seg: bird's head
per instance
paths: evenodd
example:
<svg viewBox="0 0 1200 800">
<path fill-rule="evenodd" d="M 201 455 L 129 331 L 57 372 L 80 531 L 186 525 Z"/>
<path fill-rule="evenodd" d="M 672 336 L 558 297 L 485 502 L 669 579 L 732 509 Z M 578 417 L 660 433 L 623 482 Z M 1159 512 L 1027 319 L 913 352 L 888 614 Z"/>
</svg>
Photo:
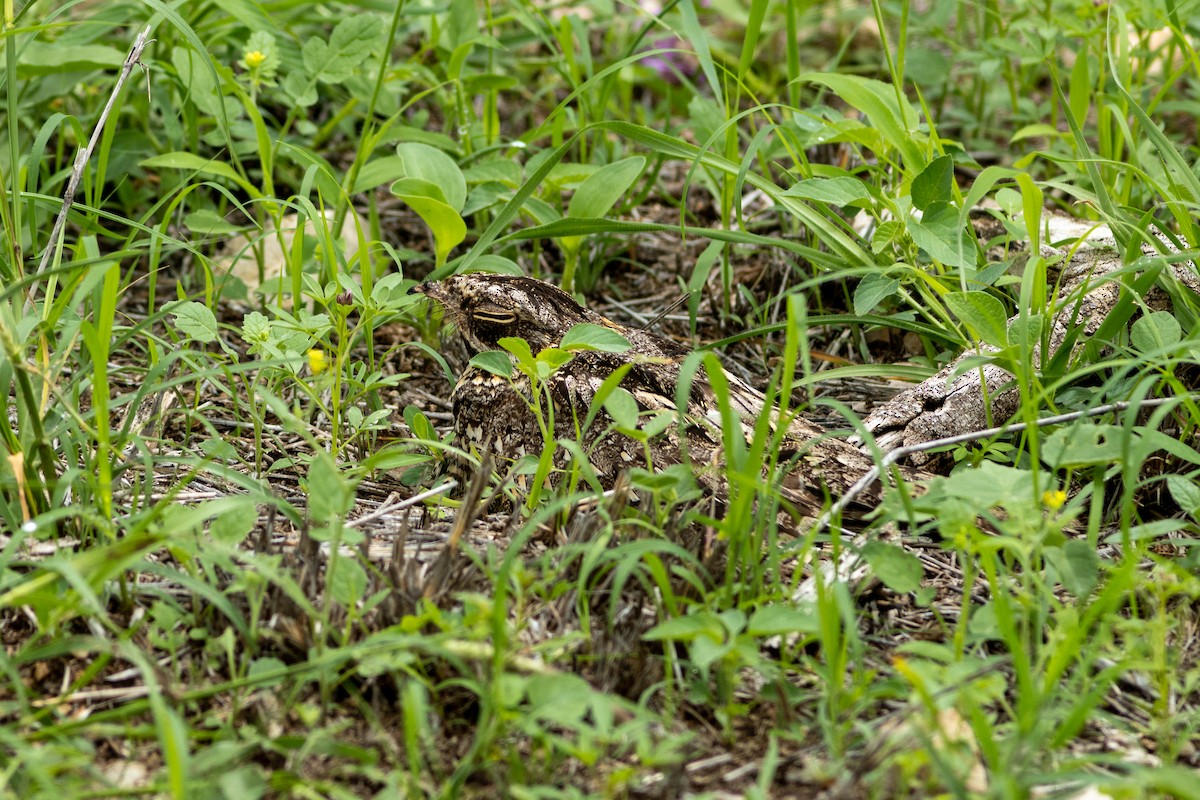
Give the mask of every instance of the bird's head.
<svg viewBox="0 0 1200 800">
<path fill-rule="evenodd" d="M 499 340 L 508 337 L 525 339 L 534 354 L 545 348 L 559 345 L 564 334 L 578 323 L 611 324 L 601 316 L 580 306 L 570 295 L 555 287 L 529 277 L 478 273 L 474 273 L 421 284 L 412 290 L 431 298 L 443 306 L 449 319 L 454 322 L 470 349 L 475 352 L 500 349 Z"/>
</svg>

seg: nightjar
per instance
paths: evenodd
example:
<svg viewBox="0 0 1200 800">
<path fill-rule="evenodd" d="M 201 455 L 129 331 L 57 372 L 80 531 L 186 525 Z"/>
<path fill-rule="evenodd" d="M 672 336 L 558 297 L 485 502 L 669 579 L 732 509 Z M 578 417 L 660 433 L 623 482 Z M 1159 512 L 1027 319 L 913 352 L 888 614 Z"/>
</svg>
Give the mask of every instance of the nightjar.
<svg viewBox="0 0 1200 800">
<path fill-rule="evenodd" d="M 558 345 L 573 326 L 586 322 L 617 332 L 630 343 L 622 353 L 583 349 L 546 378 L 543 395 L 535 399 L 529 379 L 515 367 L 507 378 L 472 365 L 462 374 L 452 392 L 454 429 L 458 446 L 510 459 L 543 452 L 547 442 L 532 404 L 550 399 L 542 420 L 553 420 L 553 438 L 579 441 L 601 485 L 610 488 L 620 473 L 635 467 L 662 469 L 677 463 L 689 463 L 703 488 L 719 500 L 728 495 L 723 468 L 725 453 L 717 395 L 702 370 L 694 374 L 684 409 L 677 404 L 677 390 L 688 348 L 660 335 L 622 326 L 578 304 L 570 295 L 549 284 L 527 277 L 477 273 L 426 283 L 412 289 L 440 303 L 472 354 L 501 349 L 500 340 L 509 337 L 526 340 L 533 354 Z M 872 467 L 873 461 L 853 445 L 796 416 L 788 422 L 777 464 L 787 471 L 778 483 L 781 497 L 799 517 L 814 517 L 830 497 L 836 498 Z M 619 384 L 637 401 L 639 428 L 654 426 L 652 434 L 644 443 L 617 431 L 607 411 L 590 408 L 604 380 L 621 367 L 627 370 Z M 765 413 L 778 417 L 777 409 L 768 409 L 762 394 L 735 376 L 722 371 L 739 436 L 751 439 L 755 422 Z M 859 512 L 874 506 L 878 497 L 861 496 Z M 674 423 L 664 426 L 655 412 L 669 412 Z M 569 458 L 562 448 L 555 456 L 559 467 Z M 582 429 L 592 411 L 592 423 Z"/>
</svg>

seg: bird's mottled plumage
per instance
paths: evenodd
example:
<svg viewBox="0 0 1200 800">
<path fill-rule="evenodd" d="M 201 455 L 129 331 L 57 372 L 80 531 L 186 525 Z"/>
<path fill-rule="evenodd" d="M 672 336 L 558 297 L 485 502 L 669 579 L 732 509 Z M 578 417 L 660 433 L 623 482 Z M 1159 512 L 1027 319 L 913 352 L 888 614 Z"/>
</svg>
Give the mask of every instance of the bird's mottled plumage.
<svg viewBox="0 0 1200 800">
<path fill-rule="evenodd" d="M 508 337 L 525 339 L 534 354 L 560 344 L 567 331 L 581 322 L 607 327 L 623 335 L 631 345 L 625 352 L 581 351 L 547 380 L 552 406 L 555 439 L 580 440 L 600 483 L 610 487 L 620 473 L 634 467 L 664 468 L 688 458 L 704 488 L 720 499 L 729 492 L 721 472 L 724 455 L 716 395 L 702 372 L 694 377 L 685 409 L 678 409 L 676 401 L 681 367 L 690 350 L 671 340 L 645 331 L 624 327 L 581 305 L 560 289 L 532 278 L 471 273 L 421 285 L 417 290 L 441 304 L 473 353 L 500 349 L 499 340 Z M 474 367 L 466 369 L 452 392 L 454 428 L 461 447 L 487 450 L 497 457 L 514 458 L 543 451 L 545 441 L 530 405 L 532 395 L 528 379 L 516 369 L 508 379 Z M 870 459 L 846 441 L 829 438 L 821 428 L 796 417 L 784 433 L 779 463 L 789 468 L 781 483 L 781 495 L 806 517 L 817 513 L 828 495 L 837 496 L 872 466 Z M 637 400 L 641 425 L 650 422 L 654 412 L 668 412 L 678 420 L 644 444 L 613 430 L 611 418 L 601 409 L 587 430 L 581 430 L 602 381 L 623 365 L 630 365 L 621 385 Z M 732 409 L 741 421 L 743 437 L 751 437 L 756 419 L 767 412 L 762 394 L 736 377 L 725 373 Z"/>
</svg>

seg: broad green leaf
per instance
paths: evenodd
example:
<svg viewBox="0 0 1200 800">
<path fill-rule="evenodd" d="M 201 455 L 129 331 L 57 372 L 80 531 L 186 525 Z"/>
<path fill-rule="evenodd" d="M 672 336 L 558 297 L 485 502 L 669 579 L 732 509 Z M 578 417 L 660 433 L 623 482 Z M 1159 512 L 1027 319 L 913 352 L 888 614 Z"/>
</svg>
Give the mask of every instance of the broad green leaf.
<svg viewBox="0 0 1200 800">
<path fill-rule="evenodd" d="M 582 727 L 585 717 L 589 719 L 585 727 L 592 729 L 594 725 L 594 717 L 588 717 L 596 713 L 596 702 L 606 698 L 591 688 L 586 681 L 577 675 L 566 673 L 546 675 L 527 682 L 526 687 L 530 713 L 539 721 L 572 730 Z"/>
<path fill-rule="evenodd" d="M 1155 311 L 1136 320 L 1131 327 L 1130 336 L 1132 344 L 1142 353 L 1161 353 L 1178 344 L 1182 338 L 1182 328 L 1174 315 L 1166 311 Z"/>
<path fill-rule="evenodd" d="M 605 165 L 584 180 L 575 191 L 568 205 L 568 217 L 583 218 L 601 218 L 607 216 L 615 204 L 630 187 L 645 168 L 646 160 L 643 156 L 634 156 Z"/>
<path fill-rule="evenodd" d="M 1032 482 L 1029 471 L 1001 465 L 991 461 L 983 461 L 977 469 L 957 471 L 945 479 L 934 479 L 930 486 L 936 485 L 946 496 L 965 499 L 982 508 L 1007 505 L 1013 502 L 1019 502 L 1029 497 Z"/>
<path fill-rule="evenodd" d="M 629 430 L 634 430 L 637 426 L 639 407 L 637 401 L 630 392 L 619 386 L 613 389 L 604 402 L 604 407 L 617 426 Z"/>
<path fill-rule="evenodd" d="M 268 341 L 271 331 L 271 325 L 269 319 L 260 312 L 254 311 L 243 316 L 242 339 L 252 346 L 262 344 Z"/>
<path fill-rule="evenodd" d="M 393 194 L 400 196 L 423 196 L 450 206 L 441 186 L 433 181 L 416 177 L 402 177 L 394 182 L 390 188 Z"/>
<path fill-rule="evenodd" d="M 248 501 L 232 507 L 212 519 L 208 533 L 214 540 L 222 542 L 228 545 L 236 545 L 241 543 L 255 527 L 258 517 L 257 509 L 253 502 Z M 230 442 L 219 438 L 218 441 L 231 449 L 235 449 L 235 454 L 231 460 L 238 458 L 236 450 Z"/>
<path fill-rule="evenodd" d="M 968 234 L 968 227 L 963 224 L 957 209 L 948 203 L 934 202 L 925 212 L 921 218 L 911 217 L 907 222 L 909 234 L 915 244 L 927 252 L 930 257 L 945 265 L 963 268 L 974 268 L 977 256 L 976 246 L 972 235 Z"/>
<path fill-rule="evenodd" d="M 1074 597 L 1083 598 L 1090 594 L 1099 581 L 1100 560 L 1093 545 L 1081 540 L 1069 539 L 1061 548 L 1053 547 L 1044 551 L 1047 558 L 1056 569 L 1063 585 Z"/>
<path fill-rule="evenodd" d="M 670 619 L 655 626 L 645 633 L 642 638 L 647 641 L 656 641 L 665 640 L 689 642 L 701 636 L 720 642 L 725 636 L 725 626 L 711 613 L 701 612 L 687 616 Z"/>
<path fill-rule="evenodd" d="M 913 179 L 911 189 L 912 202 L 914 207 L 923 211 L 936 202 L 948 203 L 952 201 L 953 159 L 948 155 L 943 155 L 931 161 L 920 174 Z"/>
<path fill-rule="evenodd" d="M 206 306 L 196 301 L 180 301 L 168 305 L 166 310 L 173 315 L 175 327 L 191 339 L 204 343 L 210 343 L 216 340 L 218 331 L 217 322 L 214 313 Z"/>
<path fill-rule="evenodd" d="M 838 206 L 845 206 L 852 203 L 870 200 L 870 194 L 866 187 L 860 180 L 846 176 L 833 178 L 811 178 L 800 181 L 785 191 L 783 195 L 822 202 Z"/>
<path fill-rule="evenodd" d="M 854 292 L 853 301 L 855 314 L 860 315 L 870 313 L 885 299 L 895 294 L 899 287 L 900 283 L 899 279 L 889 277 L 885 274 L 876 272 L 866 275 L 859 283 Z"/>
<path fill-rule="evenodd" d="M 329 566 L 333 568 L 332 574 L 328 576 L 328 584 L 333 598 L 344 606 L 352 606 L 363 598 L 366 593 L 367 585 L 367 575 L 363 568 L 355 559 L 343 557 L 330 562 Z"/>
<path fill-rule="evenodd" d="M 357 67 L 365 60 L 377 43 L 382 29 L 381 18 L 371 14 L 353 14 L 345 17 L 335 28 L 328 42 L 316 37 L 309 38 L 305 43 L 302 51 L 304 66 L 308 76 L 329 83 L 339 83 L 353 76 Z"/>
<path fill-rule="evenodd" d="M 581 323 L 574 326 L 563 336 L 560 346 L 567 351 L 592 350 L 617 353 L 626 351 L 630 346 L 629 341 L 619 333 L 610 328 L 590 323 Z"/>
<path fill-rule="evenodd" d="M 570 352 L 557 347 L 547 347 L 540 351 L 535 358 L 538 378 L 544 380 L 549 378 L 551 374 L 572 360 L 574 355 Z"/>
<path fill-rule="evenodd" d="M 1040 314 L 1035 314 L 1014 319 L 1009 326 L 1007 337 L 1010 344 L 1022 347 L 1029 351 L 1040 342 L 1041 335 L 1044 322 L 1044 316 Z"/>
<path fill-rule="evenodd" d="M 373 159 L 364 164 L 358 174 L 355 184 L 352 188 L 352 193 L 360 193 L 368 191 L 389 182 L 393 182 L 406 175 L 404 159 L 399 156 L 386 156 Z"/>
<path fill-rule="evenodd" d="M 532 374 L 536 369 L 533 353 L 527 341 L 518 337 L 503 337 L 498 340 L 498 344 L 505 350 L 517 358 L 518 364 L 526 374 Z"/>
<path fill-rule="evenodd" d="M 978 291 L 947 293 L 943 298 L 948 308 L 984 342 L 998 348 L 1004 347 L 1008 341 L 1007 318 L 1003 304 L 996 298 L 986 292 Z"/>
<path fill-rule="evenodd" d="M 297 69 L 288 73 L 282 84 L 283 89 L 292 99 L 296 105 L 302 108 L 306 108 L 315 104 L 319 98 L 315 78 L 309 79 L 302 70 Z"/>
<path fill-rule="evenodd" d="M 332 457 L 326 451 L 320 451 L 313 455 L 305 484 L 308 497 L 308 513 L 313 520 L 323 524 L 344 516 L 353 507 L 354 493 L 349 481 L 340 474 Z"/>
<path fill-rule="evenodd" d="M 1172 498 L 1184 513 L 1188 515 L 1194 521 L 1200 518 L 1200 486 L 1192 479 L 1179 475 L 1167 475 L 1165 479 Z"/>
<path fill-rule="evenodd" d="M 17 65 L 18 74 L 22 79 L 31 76 L 67 72 L 101 70 L 105 71 L 122 68 L 125 58 L 125 53 L 114 48 L 101 45 L 87 45 L 73 44 L 65 47 L 60 43 L 51 43 L 34 40 L 27 43 L 22 47 Z"/>
<path fill-rule="evenodd" d="M 440 266 L 445 263 L 450 251 L 465 239 L 467 231 L 466 224 L 456 210 L 445 203 L 427 196 L 415 195 L 399 195 L 400 199 L 409 205 L 422 219 L 434 234 L 436 255 L 436 264 Z"/>
<path fill-rule="evenodd" d="M 924 568 L 916 556 L 899 546 L 880 541 L 871 541 L 863 547 L 862 554 L 874 573 L 888 588 L 901 593 L 913 592 L 920 588 Z"/>
<path fill-rule="evenodd" d="M 500 183 L 512 189 L 517 188 L 520 182 L 521 174 L 521 168 L 517 162 L 507 159 L 494 159 L 474 165 L 463 170 L 463 176 L 468 184 L 475 184 L 491 182 Z"/>
<path fill-rule="evenodd" d="M 1078 468 L 1107 464 L 1123 459 L 1128 438 L 1135 435 L 1116 425 L 1082 423 L 1054 431 L 1041 446 L 1041 458 L 1047 465 L 1057 468 Z"/>
<path fill-rule="evenodd" d="M 397 156 L 403 163 L 403 176 L 407 178 L 415 178 L 427 181 L 439 187 L 445 203 L 452 207 L 456 212 L 462 209 L 467 195 L 466 181 L 461 170 L 451 156 L 441 150 L 420 142 L 405 142 L 396 146 Z"/>
<path fill-rule="evenodd" d="M 751 616 L 746 631 L 753 636 L 772 636 L 796 633 L 813 634 L 819 632 L 820 625 L 815 613 L 811 608 L 797 607 L 791 605 L 774 604 L 758 608 Z"/>
<path fill-rule="evenodd" d="M 478 353 L 471 358 L 468 365 L 479 368 L 496 375 L 507 378 L 511 377 L 513 366 L 509 356 L 505 351 L 490 350 Z"/>
</svg>

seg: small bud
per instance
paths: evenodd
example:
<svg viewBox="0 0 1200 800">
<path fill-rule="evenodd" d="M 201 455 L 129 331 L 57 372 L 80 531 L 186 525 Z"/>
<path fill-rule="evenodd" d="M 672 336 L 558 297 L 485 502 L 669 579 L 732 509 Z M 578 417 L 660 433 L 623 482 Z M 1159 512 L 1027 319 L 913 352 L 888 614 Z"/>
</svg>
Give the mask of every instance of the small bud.
<svg viewBox="0 0 1200 800">
<path fill-rule="evenodd" d="M 245 66 L 250 69 L 256 69 L 262 65 L 265 62 L 266 58 L 265 54 L 259 50 L 254 50 L 245 54 L 244 59 Z"/>
</svg>

